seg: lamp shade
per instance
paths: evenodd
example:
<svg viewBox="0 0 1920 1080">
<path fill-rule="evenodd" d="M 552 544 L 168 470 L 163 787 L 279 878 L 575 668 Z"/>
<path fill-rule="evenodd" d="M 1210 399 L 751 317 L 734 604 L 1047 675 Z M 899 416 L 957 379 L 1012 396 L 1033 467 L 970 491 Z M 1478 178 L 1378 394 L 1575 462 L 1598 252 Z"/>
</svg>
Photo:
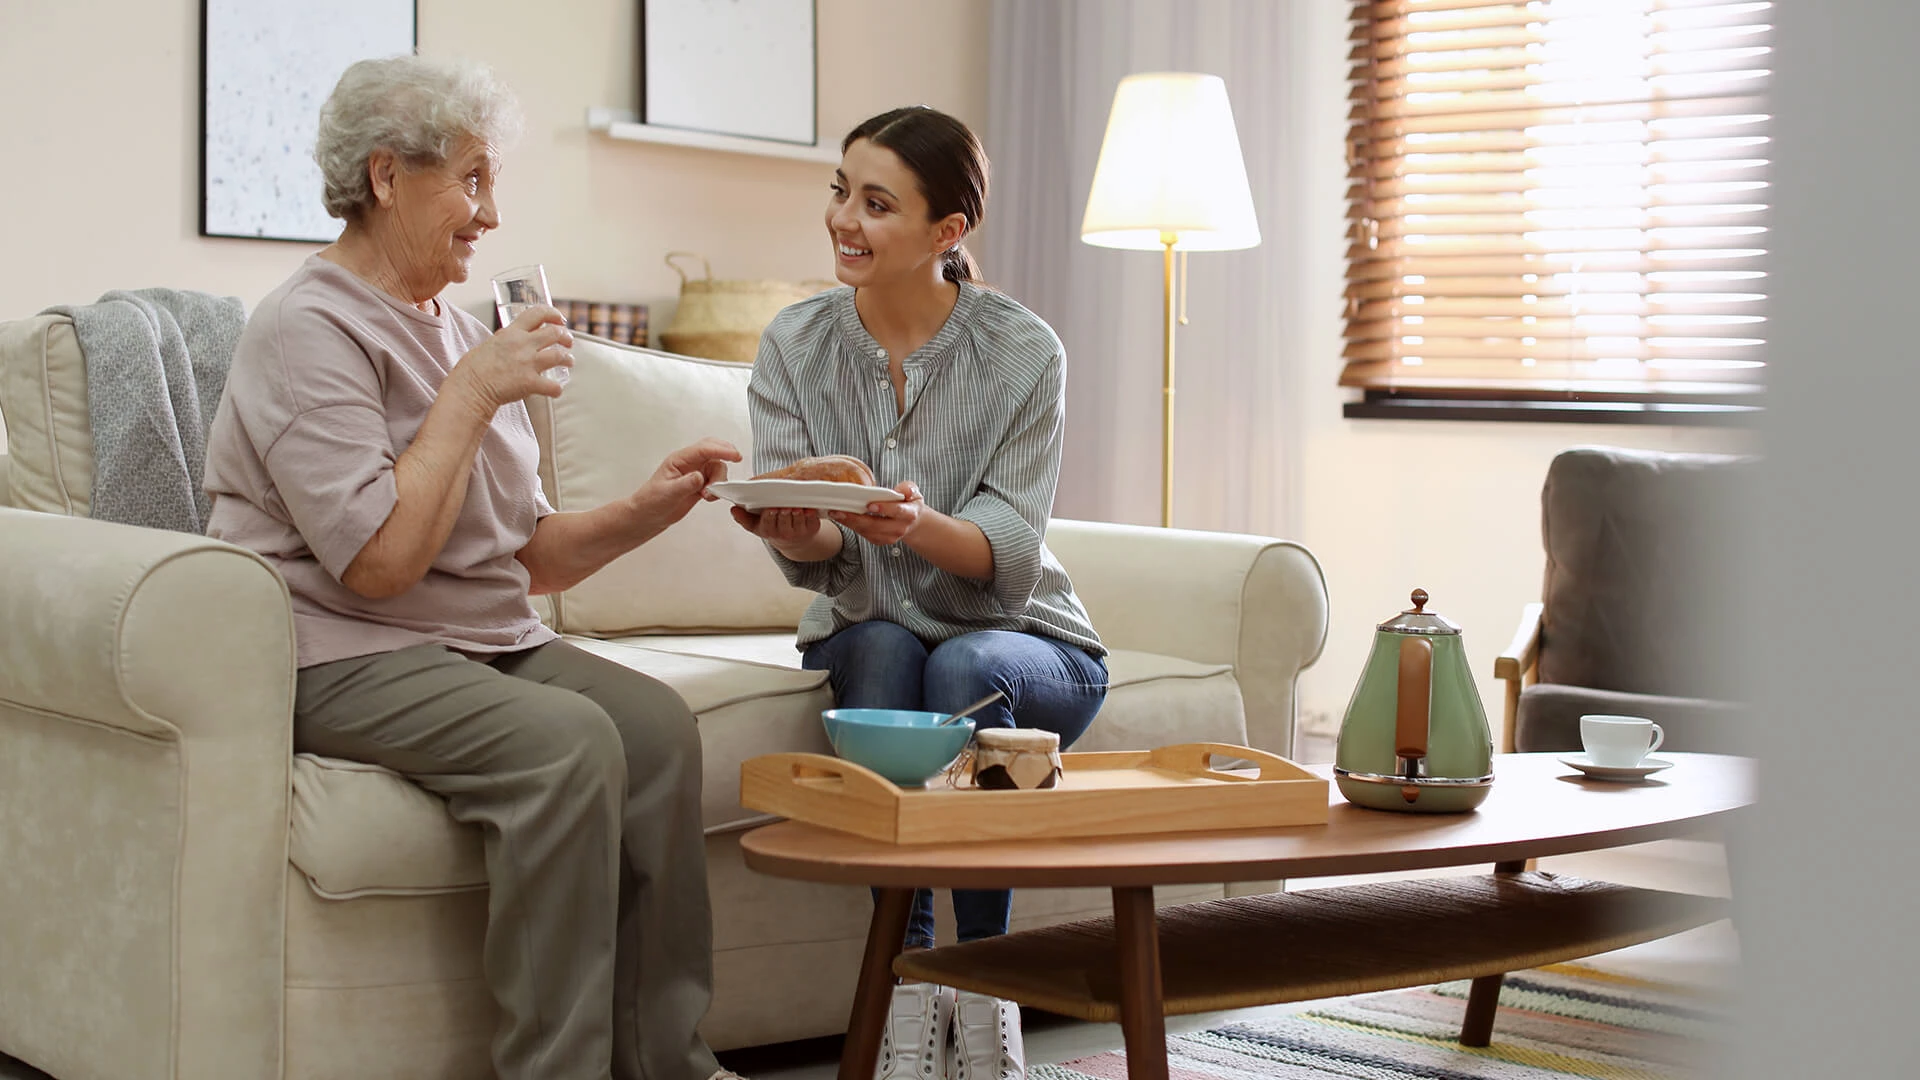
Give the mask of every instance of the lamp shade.
<svg viewBox="0 0 1920 1080">
<path fill-rule="evenodd" d="M 1117 86 L 1080 233 L 1084 242 L 1101 247 L 1160 250 L 1163 234 L 1173 234 L 1178 250 L 1235 250 L 1258 245 L 1260 235 L 1237 133 L 1223 79 L 1196 73 L 1147 73 L 1127 76 Z"/>
</svg>

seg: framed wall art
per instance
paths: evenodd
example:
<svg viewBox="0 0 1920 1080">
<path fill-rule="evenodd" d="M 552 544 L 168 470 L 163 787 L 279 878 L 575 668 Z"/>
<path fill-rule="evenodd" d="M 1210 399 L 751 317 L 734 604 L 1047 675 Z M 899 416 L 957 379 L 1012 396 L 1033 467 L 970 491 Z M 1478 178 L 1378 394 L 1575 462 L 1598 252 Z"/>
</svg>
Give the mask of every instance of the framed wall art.
<svg viewBox="0 0 1920 1080">
<path fill-rule="evenodd" d="M 342 224 L 323 211 L 320 173 L 312 157 L 319 109 L 345 69 L 356 60 L 414 52 L 417 40 L 416 0 L 332 0 L 322 5 L 303 0 L 202 0 L 201 101 L 201 190 L 200 235 L 329 243 L 338 236 Z"/>
<path fill-rule="evenodd" d="M 641 121 L 649 125 L 807 145 L 816 143 L 816 0 L 641 0 Z"/>
</svg>

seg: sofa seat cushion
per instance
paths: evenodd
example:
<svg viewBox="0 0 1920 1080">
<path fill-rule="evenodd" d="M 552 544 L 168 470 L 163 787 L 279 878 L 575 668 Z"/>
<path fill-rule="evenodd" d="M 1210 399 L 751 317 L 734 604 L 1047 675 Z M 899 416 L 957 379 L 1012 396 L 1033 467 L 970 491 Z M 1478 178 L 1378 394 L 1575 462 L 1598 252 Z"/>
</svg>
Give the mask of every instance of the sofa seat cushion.
<svg viewBox="0 0 1920 1080">
<path fill-rule="evenodd" d="M 449 815 L 443 800 L 384 767 L 302 753 L 294 755 L 289 860 L 319 895 L 332 899 L 378 896 L 421 895 L 486 887 L 486 877 L 479 827 L 460 824 Z"/>
<path fill-rule="evenodd" d="M 567 638 L 575 646 L 659 679 L 680 694 L 699 719 L 703 748 L 702 825 L 710 835 L 751 827 L 767 817 L 739 806 L 740 763 L 759 754 L 787 751 L 831 753 L 818 714 L 833 704 L 824 672 L 802 670 L 791 632 L 774 634 L 661 636 L 617 639 Z M 485 887 L 480 830 L 452 821 L 442 800 L 386 768 L 301 753 L 295 756 L 290 859 L 320 896 L 337 899 L 371 895 L 417 895 Z M 1206 665 L 1151 653 L 1117 650 L 1108 657 L 1112 685 L 1099 717 L 1074 750 L 1142 749 L 1174 741 L 1246 742 L 1239 689 L 1228 665 Z"/>
<path fill-rule="evenodd" d="M 1097 721 L 1072 749 L 1083 751 L 1148 748 L 1172 742 L 1214 741 L 1245 745 L 1247 737 L 1242 698 L 1229 664 L 1203 664 L 1161 654 L 1129 650 L 1114 650 L 1108 657 L 1110 691 Z M 791 634 L 652 636 L 627 640 L 654 650 L 798 669 L 802 661 Z"/>
<path fill-rule="evenodd" d="M 818 713 L 832 705 L 825 672 L 801 671 L 796 662 L 793 666 L 656 648 L 652 637 L 614 639 L 568 638 L 576 646 L 659 679 L 679 693 L 699 719 L 703 754 L 702 819 L 708 834 L 742 828 L 767 820 L 765 815 L 739 806 L 739 778 L 741 762 L 759 754 L 787 751 L 831 753 Z M 785 637 L 791 650 L 792 635 L 751 635 L 755 637 Z M 731 636 L 715 635 L 716 643 Z"/>
<path fill-rule="evenodd" d="M 1207 741 L 1246 745 L 1247 729 L 1241 692 L 1230 665 L 1199 663 L 1157 653 L 1121 649 L 1112 651 L 1107 658 L 1110 682 L 1108 695 L 1096 720 L 1071 749 L 1083 752 L 1147 749 L 1170 744 Z M 1285 754 L 1287 748 L 1266 748 Z"/>
<path fill-rule="evenodd" d="M 484 887 L 486 882 L 479 829 L 454 822 L 441 799 L 382 767 L 303 754 L 295 756 L 290 859 L 319 895 L 334 899 L 368 895 L 414 895 Z M 776 750 L 829 751 L 817 714 L 830 704 L 824 674 L 771 665 L 660 651 L 621 641 L 572 639 L 575 645 L 666 682 L 691 706 L 701 724 L 704 754 L 703 824 L 711 832 L 741 827 L 762 818 L 738 805 L 739 764 L 746 757 Z"/>
</svg>

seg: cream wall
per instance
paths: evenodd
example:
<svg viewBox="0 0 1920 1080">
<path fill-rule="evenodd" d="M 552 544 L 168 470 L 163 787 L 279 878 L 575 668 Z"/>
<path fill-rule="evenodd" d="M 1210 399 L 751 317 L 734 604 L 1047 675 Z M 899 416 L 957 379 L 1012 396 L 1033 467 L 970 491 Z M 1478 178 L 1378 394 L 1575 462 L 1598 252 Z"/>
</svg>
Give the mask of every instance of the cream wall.
<svg viewBox="0 0 1920 1080">
<path fill-rule="evenodd" d="M 1294 0 L 1299 53 L 1291 58 L 1303 88 L 1302 153 L 1307 159 L 1298 217 L 1301 293 L 1293 310 L 1316 313 L 1296 327 L 1289 358 L 1300 449 L 1295 537 L 1315 551 L 1327 574 L 1331 603 L 1329 640 L 1322 660 L 1303 675 L 1300 697 L 1303 727 L 1337 725 L 1371 644 L 1373 626 L 1406 606 L 1414 586 L 1430 592 L 1432 609 L 1459 623 L 1490 719 L 1499 724 L 1502 685 L 1492 677 L 1492 663 L 1513 632 L 1522 604 L 1538 599 L 1544 564 L 1539 528 L 1539 490 L 1549 462 L 1562 448 L 1589 443 L 1688 451 L 1741 451 L 1755 448 L 1752 434 L 1725 429 L 1613 425 L 1344 420 L 1339 413 L 1350 392 L 1338 388 L 1344 258 L 1347 3 L 1343 0 Z"/>
<path fill-rule="evenodd" d="M 521 96 L 529 122 L 500 182 L 503 229 L 483 241 L 472 282 L 452 291 L 462 306 L 485 308 L 484 277 L 522 262 L 544 262 L 556 293 L 650 303 L 655 331 L 664 325 L 680 281 L 660 260 L 669 249 L 705 252 L 719 277 L 832 277 L 820 221 L 830 169 L 817 164 L 614 141 L 584 129 L 588 106 L 633 107 L 638 98 L 637 0 L 559 0 L 534 6 L 505 0 L 418 0 L 421 51 L 488 61 Z M 237 295 L 251 307 L 317 245 L 197 237 L 200 0 L 74 0 L 61 3 L 7 3 L 0 28 L 0 98 L 14 103 L 0 122 L 0 204 L 5 222 L 5 256 L 0 262 L 0 319 L 30 314 L 52 304 L 91 300 L 108 289 L 166 285 Z M 903 103 L 930 103 L 975 124 L 985 119 L 987 0 L 900 4 L 879 0 L 818 0 L 819 121 L 829 142 L 868 115 Z"/>
</svg>

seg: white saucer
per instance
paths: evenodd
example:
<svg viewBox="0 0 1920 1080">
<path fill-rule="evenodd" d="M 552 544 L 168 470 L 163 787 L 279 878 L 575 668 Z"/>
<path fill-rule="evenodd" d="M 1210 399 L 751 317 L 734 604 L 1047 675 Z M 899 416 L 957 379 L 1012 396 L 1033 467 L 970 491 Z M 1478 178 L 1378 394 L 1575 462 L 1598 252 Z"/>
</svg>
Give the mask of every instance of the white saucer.
<svg viewBox="0 0 1920 1080">
<path fill-rule="evenodd" d="M 1559 756 L 1559 761 L 1579 770 L 1591 779 L 1618 782 L 1637 782 L 1652 774 L 1671 767 L 1675 764 L 1669 760 L 1648 756 L 1635 766 L 1605 766 L 1593 762 L 1584 753 Z"/>
<path fill-rule="evenodd" d="M 807 481 L 784 479 L 720 481 L 707 486 L 708 491 L 751 512 L 769 508 L 805 508 L 865 513 L 869 504 L 877 502 L 897 502 L 905 499 L 899 491 L 879 487 L 828 481 Z"/>
</svg>

